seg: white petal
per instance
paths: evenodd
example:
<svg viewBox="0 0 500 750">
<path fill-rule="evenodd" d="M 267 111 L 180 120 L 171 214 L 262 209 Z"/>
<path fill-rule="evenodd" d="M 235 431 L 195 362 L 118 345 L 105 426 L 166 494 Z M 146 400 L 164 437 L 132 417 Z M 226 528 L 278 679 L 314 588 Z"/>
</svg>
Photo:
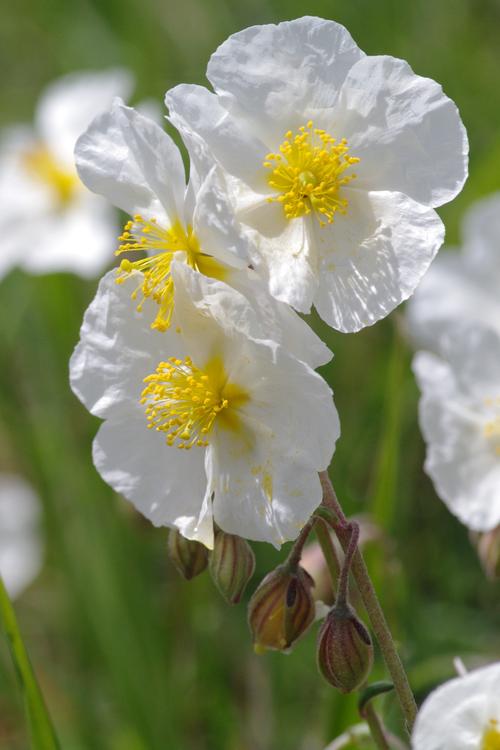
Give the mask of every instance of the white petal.
<svg viewBox="0 0 500 750">
<path fill-rule="evenodd" d="M 15 598 L 21 594 L 37 576 L 42 566 L 43 544 L 39 524 L 40 502 L 30 485 L 20 477 L 5 474 L 0 476 L 0 573 L 10 596 Z"/>
<path fill-rule="evenodd" d="M 126 413 L 108 420 L 101 426 L 94 442 L 93 455 L 96 468 L 107 483 L 131 502 L 147 518 L 156 526 L 175 526 L 193 537 L 202 511 L 207 484 L 204 466 L 204 450 L 183 451 L 167 445 L 163 436 L 156 431 L 147 429 L 147 422 L 144 414 L 138 406 L 135 411 L 130 410 Z"/>
<path fill-rule="evenodd" d="M 257 541 L 266 541 L 279 548 L 286 541 L 295 539 L 313 511 L 321 501 L 322 494 L 317 471 L 299 460 L 295 455 L 273 454 L 264 432 L 257 437 L 252 451 L 239 452 L 239 442 L 227 431 L 219 436 L 213 449 L 212 458 L 214 462 L 214 519 L 223 530 Z"/>
<path fill-rule="evenodd" d="M 70 380 L 73 391 L 93 414 L 103 418 L 113 414 L 125 412 L 137 404 L 143 389 L 143 379 L 154 371 L 161 360 L 169 356 L 184 357 L 186 353 L 182 339 L 172 328 L 162 334 L 149 328 L 156 311 L 156 304 L 146 299 L 143 314 L 137 313 L 131 295 L 141 280 L 139 275 L 132 277 L 122 284 L 116 284 L 116 271 L 111 271 L 101 280 L 96 296 L 86 311 L 80 334 L 80 341 L 73 354 L 70 363 Z"/>
<path fill-rule="evenodd" d="M 438 206 L 451 200 L 461 189 L 467 176 L 468 144 L 466 133 L 455 104 L 443 94 L 441 86 L 432 80 L 415 75 L 406 61 L 386 56 L 370 56 L 362 59 L 353 66 L 345 79 L 336 112 L 334 137 L 347 137 L 351 154 L 362 159 L 356 167 L 356 187 L 372 190 L 388 190 L 401 192 L 426 205 Z"/>
<path fill-rule="evenodd" d="M 263 128 L 263 121 L 270 134 L 282 135 L 293 126 L 298 113 L 302 114 L 303 121 L 297 124 L 305 124 L 303 113 L 310 109 L 328 107 L 332 105 L 351 66 L 364 56 L 344 27 L 333 21 L 312 17 L 304 17 L 274 25 L 258 25 L 243 30 L 229 37 L 211 57 L 207 70 L 207 76 L 219 94 L 228 96 L 228 110 L 236 105 L 243 115 L 251 120 L 259 120 L 259 126 Z"/>
<path fill-rule="evenodd" d="M 271 339 L 280 344 L 293 355 L 306 362 L 312 367 L 318 367 L 331 359 L 331 353 L 305 322 L 300 319 L 288 306 L 271 298 L 253 271 L 231 272 L 227 283 L 206 277 L 176 259 L 172 264 L 172 275 L 178 288 L 176 299 L 179 320 L 185 334 L 197 347 L 200 354 L 199 339 L 200 318 L 196 316 L 191 319 L 188 314 L 193 305 L 202 314 L 210 316 L 229 338 L 235 331 L 253 339 Z"/>
<path fill-rule="evenodd" d="M 481 280 L 482 286 L 490 292 L 497 291 L 500 283 L 500 254 L 499 250 L 500 236 L 500 192 L 497 192 L 473 204 L 465 214 L 462 232 L 464 240 L 464 264 L 468 272 L 472 273 Z"/>
<path fill-rule="evenodd" d="M 72 73 L 55 81 L 46 88 L 39 100 L 36 115 L 36 128 L 42 140 L 59 159 L 69 165 L 73 165 L 73 151 L 77 139 L 96 115 L 108 109 L 115 97 L 128 98 L 131 92 L 133 82 L 130 74 L 122 68 L 98 72 L 80 72 Z"/>
<path fill-rule="evenodd" d="M 118 207 L 130 214 L 143 213 L 148 217 L 156 217 L 160 222 L 165 213 L 170 223 L 183 218 L 185 187 L 185 175 L 183 163 L 179 151 L 169 136 L 154 122 L 144 117 L 133 109 L 125 106 L 120 100 L 115 100 L 111 109 L 97 117 L 78 141 L 75 151 L 77 168 L 82 181 L 93 191 L 102 194 Z"/>
<path fill-rule="evenodd" d="M 237 121 L 224 107 L 217 96 L 203 87 L 195 85 L 181 84 L 167 92 L 165 101 L 170 113 L 170 119 L 184 138 L 187 134 L 186 144 L 189 149 L 191 143 L 190 136 L 193 132 L 200 137 L 213 155 L 229 173 L 243 178 L 257 189 L 269 192 L 266 179 L 268 174 L 262 166 L 269 149 L 252 131 L 248 124 L 241 120 Z"/>
<path fill-rule="evenodd" d="M 249 247 L 249 240 L 237 223 L 227 193 L 223 177 L 215 166 L 200 186 L 195 198 L 193 221 L 194 232 L 199 241 L 202 251 L 231 266 L 242 268 L 248 265 L 250 252 Z"/>
<path fill-rule="evenodd" d="M 412 736 L 412 750 L 477 750 L 490 720 L 500 721 L 500 663 L 496 663 L 449 681 L 431 693 L 424 702 L 418 714 Z"/>
<path fill-rule="evenodd" d="M 38 222 L 30 227 L 29 251 L 22 254 L 18 262 L 21 267 L 34 274 L 69 271 L 86 278 L 95 278 L 110 262 L 118 243 L 117 236 L 118 230 L 117 217 L 114 211 L 104 200 L 90 194 L 84 194 L 66 207 L 55 213 L 51 212 L 39 218 Z"/>
<path fill-rule="evenodd" d="M 486 332 L 482 338 L 483 349 L 478 344 L 478 331 L 472 326 L 469 331 L 459 325 L 442 348 L 448 352 L 447 361 L 429 353 L 419 352 L 414 360 L 413 367 L 423 393 L 419 407 L 419 421 L 427 446 L 425 469 L 433 480 L 437 493 L 455 515 L 470 528 L 480 531 L 490 530 L 500 523 L 500 464 L 494 445 L 485 433 L 485 426 L 490 417 L 485 404 L 486 398 L 497 398 L 499 393 L 500 353 L 500 340 L 493 349 L 491 336 Z M 496 378 L 481 374 L 483 369 L 486 373 L 492 361 L 496 371 Z M 491 352 L 490 356 L 486 347 L 489 343 Z M 476 358 L 481 352 L 486 358 Z"/>
<path fill-rule="evenodd" d="M 366 193 L 362 191 L 345 189 L 344 193 L 349 202 L 347 215 L 336 218 L 334 223 L 323 228 L 315 225 L 316 246 L 321 257 L 319 272 L 319 290 L 314 302 L 320 316 L 333 327 L 344 332 L 356 331 L 384 317 L 411 294 L 428 268 L 443 241 L 444 228 L 435 211 L 422 205 L 399 193 L 383 192 Z"/>
</svg>

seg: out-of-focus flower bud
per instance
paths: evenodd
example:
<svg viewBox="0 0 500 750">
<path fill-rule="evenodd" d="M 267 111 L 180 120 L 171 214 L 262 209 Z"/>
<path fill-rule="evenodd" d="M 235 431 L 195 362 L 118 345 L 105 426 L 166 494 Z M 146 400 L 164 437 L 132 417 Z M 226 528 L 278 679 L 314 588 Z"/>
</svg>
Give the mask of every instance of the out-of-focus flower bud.
<svg viewBox="0 0 500 750">
<path fill-rule="evenodd" d="M 217 530 L 214 542 L 214 548 L 210 555 L 209 571 L 215 584 L 228 603 L 233 605 L 239 603 L 245 589 L 255 570 L 255 556 L 250 546 L 246 540 L 238 536 L 226 533 L 221 530 Z"/>
<path fill-rule="evenodd" d="M 206 548 L 203 544 L 187 539 L 176 529 L 171 529 L 168 538 L 168 553 L 171 560 L 179 572 L 185 579 L 189 580 L 195 577 L 204 571 L 208 564 L 208 552 Z"/>
<path fill-rule="evenodd" d="M 314 583 L 309 574 L 299 565 L 291 567 L 285 563 L 267 575 L 254 593 L 249 604 L 249 622 L 256 652 L 261 653 L 268 649 L 287 651 L 298 638 L 304 634 L 315 618 L 315 607 L 311 589 Z"/>
<path fill-rule="evenodd" d="M 333 604 L 335 597 L 331 575 L 328 569 L 323 552 L 318 542 L 312 542 L 303 548 L 300 561 L 302 567 L 307 571 L 314 581 L 313 598 L 318 601 L 321 601 L 330 606 Z"/>
<path fill-rule="evenodd" d="M 318 666 L 325 679 L 346 694 L 358 688 L 366 679 L 371 669 L 373 660 L 373 648 L 370 636 L 366 628 L 358 618 L 353 608 L 348 604 L 341 604 L 333 607 L 322 626 L 318 635 L 317 654 Z"/>
<path fill-rule="evenodd" d="M 476 546 L 478 555 L 482 566 L 488 578 L 492 580 L 500 578 L 500 526 L 488 532 L 482 533 L 477 533 L 473 534 L 473 540 Z"/>
</svg>

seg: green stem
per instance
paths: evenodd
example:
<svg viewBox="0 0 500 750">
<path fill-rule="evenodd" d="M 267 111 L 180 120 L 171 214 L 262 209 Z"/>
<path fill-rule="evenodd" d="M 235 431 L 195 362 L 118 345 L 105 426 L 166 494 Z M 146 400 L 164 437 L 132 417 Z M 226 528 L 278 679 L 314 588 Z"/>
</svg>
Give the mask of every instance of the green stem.
<svg viewBox="0 0 500 750">
<path fill-rule="evenodd" d="M 363 713 L 363 717 L 367 723 L 376 747 L 380 750 L 390 750 L 390 746 L 386 737 L 380 718 L 376 713 L 372 705 L 369 702 L 365 707 Z"/>
<path fill-rule="evenodd" d="M 59 750 L 59 745 L 46 707 L 21 636 L 14 611 L 0 575 L 0 621 L 3 625 L 8 641 L 12 657 L 23 694 L 30 732 L 33 750 Z"/>
<path fill-rule="evenodd" d="M 406 721 L 407 729 L 411 733 L 418 709 L 406 674 L 392 637 L 390 630 L 379 602 L 361 553 L 358 548 L 353 557 L 351 570 L 370 620 L 372 628 L 375 634 L 394 685 L 402 711 Z M 347 520 L 334 491 L 327 472 L 320 472 L 320 478 L 323 490 L 323 504 L 334 512 L 341 524 L 346 524 Z M 345 551 L 349 545 L 349 540 L 345 534 L 339 534 L 339 541 Z"/>
</svg>

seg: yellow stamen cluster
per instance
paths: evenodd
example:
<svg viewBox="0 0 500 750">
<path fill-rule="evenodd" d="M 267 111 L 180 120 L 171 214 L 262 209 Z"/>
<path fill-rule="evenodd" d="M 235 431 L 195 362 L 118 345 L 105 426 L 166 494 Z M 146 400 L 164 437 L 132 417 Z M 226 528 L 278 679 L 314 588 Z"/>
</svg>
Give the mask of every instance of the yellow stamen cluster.
<svg viewBox="0 0 500 750">
<path fill-rule="evenodd" d="M 348 148 L 346 139 L 338 141 L 324 130 L 313 127 L 313 122 L 309 121 L 306 126 L 301 126 L 295 136 L 291 130 L 287 132 L 277 154 L 271 153 L 266 156 L 264 167 L 273 170 L 268 178 L 268 185 L 279 192 L 277 196 L 269 198 L 268 202 L 281 202 L 287 219 L 297 218 L 315 212 L 321 226 L 333 222 L 336 213 L 345 214 L 348 207 L 348 201 L 340 195 L 341 188 L 357 177 L 354 173 L 347 175 L 345 171 L 361 160 L 348 155 Z"/>
<path fill-rule="evenodd" d="M 170 271 L 173 254 L 180 251 L 185 252 L 188 265 L 208 275 L 218 278 L 224 278 L 224 268 L 210 256 L 203 253 L 190 225 L 186 228 L 178 221 L 168 229 L 161 227 L 154 218 L 146 220 L 140 215 L 135 215 L 133 219 L 127 222 L 119 239 L 121 243 L 114 255 L 141 251 L 149 254 L 138 260 L 121 259 L 117 283 L 122 283 L 135 271 L 142 272 L 142 281 L 132 294 L 134 301 L 141 292 L 142 297 L 136 309 L 141 313 L 144 299 L 151 298 L 160 306 L 151 327 L 160 331 L 166 331 L 170 326 L 174 303 L 174 286 Z"/>
<path fill-rule="evenodd" d="M 223 396 L 220 384 L 206 372 L 196 367 L 190 357 L 183 360 L 170 358 L 168 362 L 160 362 L 154 373 L 145 379 L 146 387 L 142 392 L 141 403 L 146 406 L 146 414 L 149 428 L 165 433 L 167 445 L 175 445 L 181 449 L 189 449 L 194 446 L 204 447 L 208 445 L 207 438 L 219 413 L 229 407 L 229 400 Z"/>
<path fill-rule="evenodd" d="M 481 750 L 500 750 L 500 729 L 498 721 L 494 719 L 490 719 L 489 725 L 484 734 L 482 739 Z"/>
<path fill-rule="evenodd" d="M 500 457 L 500 413 L 488 421 L 484 426 L 484 434 L 486 438 L 492 442 L 495 453 Z M 500 397 L 492 398 L 485 399 L 485 405 L 491 409 L 500 410 Z"/>
<path fill-rule="evenodd" d="M 65 206 L 72 200 L 79 185 L 79 181 L 76 173 L 67 170 L 57 162 L 55 158 L 49 150 L 41 145 L 27 151 L 23 157 L 23 162 L 24 166 L 34 177 L 48 186 L 53 193 L 57 201 L 61 206 Z"/>
</svg>

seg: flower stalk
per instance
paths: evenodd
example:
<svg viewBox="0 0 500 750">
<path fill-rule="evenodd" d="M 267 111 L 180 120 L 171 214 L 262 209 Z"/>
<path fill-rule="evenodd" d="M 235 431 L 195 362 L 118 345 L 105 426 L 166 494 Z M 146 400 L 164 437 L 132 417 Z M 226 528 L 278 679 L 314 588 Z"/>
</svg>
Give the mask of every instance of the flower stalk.
<svg viewBox="0 0 500 750">
<path fill-rule="evenodd" d="M 414 724 L 417 712 L 417 706 L 405 671 L 395 645 L 390 630 L 379 602 L 363 558 L 361 552 L 356 548 L 352 557 L 351 570 L 365 607 L 388 669 L 391 676 L 406 724 L 406 729 L 410 732 Z M 347 555 L 350 545 L 351 537 L 341 530 L 348 528 L 348 521 L 337 498 L 327 472 L 325 471 L 319 474 L 323 490 L 323 506 L 332 512 L 334 518 L 320 512 L 320 516 L 329 523 L 336 532 L 340 542 Z"/>
</svg>

